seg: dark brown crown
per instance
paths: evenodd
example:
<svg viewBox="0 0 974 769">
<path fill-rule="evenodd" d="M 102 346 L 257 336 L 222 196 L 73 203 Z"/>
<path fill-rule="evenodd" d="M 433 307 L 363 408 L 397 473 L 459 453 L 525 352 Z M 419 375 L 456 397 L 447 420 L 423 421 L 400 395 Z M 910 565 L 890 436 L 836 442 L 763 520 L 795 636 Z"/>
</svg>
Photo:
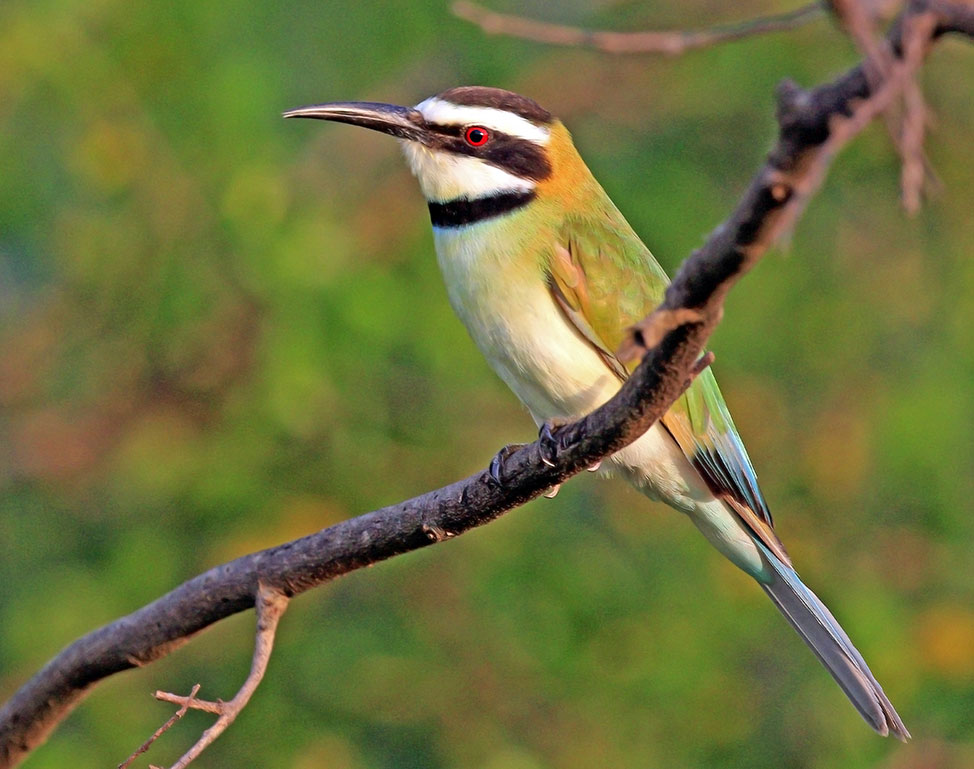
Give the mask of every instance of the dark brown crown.
<svg viewBox="0 0 974 769">
<path fill-rule="evenodd" d="M 553 118 L 551 114 L 532 99 L 502 89 L 478 86 L 463 86 L 449 89 L 438 95 L 439 99 L 460 106 L 471 106 L 493 108 L 509 112 L 538 124 L 549 124 Z"/>
</svg>

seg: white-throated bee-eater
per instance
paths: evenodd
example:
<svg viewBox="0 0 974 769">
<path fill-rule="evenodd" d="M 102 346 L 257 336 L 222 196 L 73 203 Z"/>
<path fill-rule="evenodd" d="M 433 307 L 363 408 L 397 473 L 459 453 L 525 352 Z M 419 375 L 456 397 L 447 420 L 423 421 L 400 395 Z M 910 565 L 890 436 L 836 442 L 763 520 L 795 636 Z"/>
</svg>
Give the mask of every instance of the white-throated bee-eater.
<svg viewBox="0 0 974 769">
<path fill-rule="evenodd" d="M 414 108 L 366 102 L 331 103 L 293 109 L 284 116 L 344 122 L 396 136 L 429 204 L 437 255 L 451 304 L 494 370 L 524 403 L 537 423 L 579 418 L 611 398 L 631 371 L 614 356 L 627 328 L 647 315 L 662 299 L 668 277 L 584 164 L 563 124 L 531 99 L 501 89 L 459 86 L 424 101 Z M 754 578 L 833 676 L 866 721 L 880 734 L 908 738 L 908 731 L 856 648 L 823 603 L 802 583 L 776 533 L 750 461 L 713 376 L 707 368 L 659 422 L 636 441 L 610 458 L 616 470 L 646 495 L 684 512 L 721 553 Z"/>
</svg>

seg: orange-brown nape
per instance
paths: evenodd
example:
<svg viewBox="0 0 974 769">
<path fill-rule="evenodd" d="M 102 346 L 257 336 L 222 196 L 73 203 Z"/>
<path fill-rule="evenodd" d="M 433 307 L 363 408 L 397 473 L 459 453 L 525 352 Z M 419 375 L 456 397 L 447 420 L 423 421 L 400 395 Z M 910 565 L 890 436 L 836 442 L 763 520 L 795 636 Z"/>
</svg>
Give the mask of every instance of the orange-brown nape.
<svg viewBox="0 0 974 769">
<path fill-rule="evenodd" d="M 552 169 L 551 175 L 537 184 L 538 199 L 556 201 L 570 211 L 576 210 L 580 212 L 589 211 L 594 197 L 603 194 L 601 187 L 584 162 L 575 147 L 569 131 L 560 120 L 554 119 L 550 126 L 550 138 L 545 150 Z"/>
</svg>

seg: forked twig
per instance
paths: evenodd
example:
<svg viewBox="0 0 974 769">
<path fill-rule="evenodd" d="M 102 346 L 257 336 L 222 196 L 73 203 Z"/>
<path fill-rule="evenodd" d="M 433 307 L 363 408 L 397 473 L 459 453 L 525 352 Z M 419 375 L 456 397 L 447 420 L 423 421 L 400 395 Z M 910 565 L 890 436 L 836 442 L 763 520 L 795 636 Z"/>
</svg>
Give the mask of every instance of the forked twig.
<svg viewBox="0 0 974 769">
<path fill-rule="evenodd" d="M 158 738 L 167 731 L 188 712 L 189 706 L 188 701 L 161 726 L 138 748 L 124 761 L 118 765 L 118 769 L 127 769 L 139 755 L 145 753 Z M 201 686 L 198 682 L 192 688 L 189 697 L 190 699 L 194 698 Z"/>
<path fill-rule="evenodd" d="M 902 83 L 900 97 L 889 105 L 884 116 L 888 134 L 901 159 L 901 184 L 902 204 L 908 214 L 913 215 L 919 210 L 924 190 L 935 191 L 939 184 L 939 180 L 924 150 L 924 138 L 930 115 L 917 74 L 923 54 L 923 41 L 929 39 L 933 18 L 929 14 L 925 16 L 927 27 L 903 39 L 903 59 L 911 70 Z M 865 71 L 872 87 L 877 89 L 896 62 L 888 43 L 879 36 L 875 18 L 871 15 L 867 4 L 859 0 L 828 0 L 836 18 L 865 57 Z"/>
<path fill-rule="evenodd" d="M 737 24 L 694 30 L 623 32 L 588 29 L 539 21 L 515 15 L 498 13 L 470 0 L 460 0 L 452 6 L 453 14 L 478 26 L 487 34 L 498 34 L 548 44 L 589 48 L 615 54 L 650 53 L 669 55 L 678 55 L 688 51 L 748 37 L 796 28 L 818 15 L 824 9 L 821 2 L 812 2 L 788 12 L 760 17 Z"/>
<path fill-rule="evenodd" d="M 180 709 L 142 746 L 129 757 L 118 769 L 126 769 L 137 756 L 146 751 L 157 738 L 171 727 L 189 709 L 200 710 L 218 715 L 217 720 L 203 733 L 199 739 L 170 769 L 184 769 L 224 732 L 248 703 L 265 674 L 270 658 L 279 621 L 288 606 L 289 598 L 278 590 L 260 585 L 255 607 L 257 618 L 255 645 L 250 672 L 232 700 L 214 702 L 195 698 L 200 686 L 196 684 L 187 696 L 158 691 L 153 694 L 157 700 L 180 705 Z"/>
</svg>

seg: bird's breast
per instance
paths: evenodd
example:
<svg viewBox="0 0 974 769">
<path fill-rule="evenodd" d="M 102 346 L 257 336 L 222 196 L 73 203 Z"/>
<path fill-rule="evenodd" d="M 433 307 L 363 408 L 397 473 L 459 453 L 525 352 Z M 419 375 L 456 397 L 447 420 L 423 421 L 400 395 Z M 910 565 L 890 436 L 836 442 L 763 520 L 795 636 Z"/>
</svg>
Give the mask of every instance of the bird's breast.
<svg viewBox="0 0 974 769">
<path fill-rule="evenodd" d="M 496 373 L 506 382 L 539 422 L 546 419 L 577 417 L 590 411 L 616 393 L 620 384 L 590 346 L 567 321 L 550 294 L 543 267 L 543 238 L 531 238 L 530 232 L 518 231 L 515 215 L 464 227 L 433 229 L 437 254 L 452 306 Z"/>
</svg>

